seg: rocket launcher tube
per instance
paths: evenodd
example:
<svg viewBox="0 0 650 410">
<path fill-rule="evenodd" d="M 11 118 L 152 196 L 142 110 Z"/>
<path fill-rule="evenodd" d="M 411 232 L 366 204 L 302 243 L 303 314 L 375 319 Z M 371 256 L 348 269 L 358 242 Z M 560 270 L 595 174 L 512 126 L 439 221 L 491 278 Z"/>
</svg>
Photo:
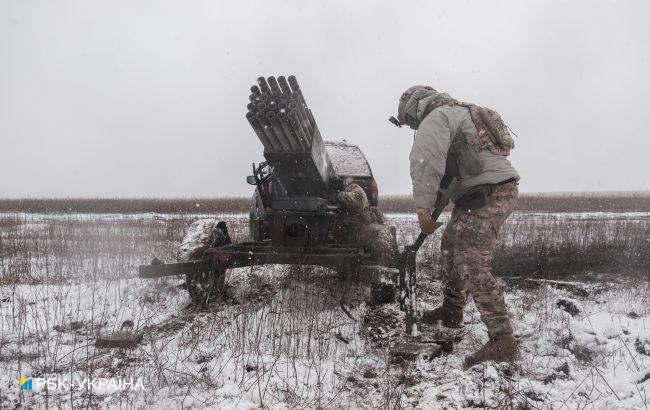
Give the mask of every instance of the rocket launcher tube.
<svg viewBox="0 0 650 410">
<path fill-rule="evenodd" d="M 267 147 L 272 146 L 270 141 L 264 132 L 262 127 L 257 121 L 253 112 L 246 113 L 246 117 L 254 131 L 264 146 Z"/>
<path fill-rule="evenodd" d="M 305 143 L 307 149 L 311 148 L 310 138 L 306 134 L 304 129 L 300 123 L 295 112 L 290 111 L 287 116 L 289 120 L 291 127 L 294 131 L 298 139 L 302 139 Z"/>
<path fill-rule="evenodd" d="M 304 109 L 306 113 L 306 115 L 313 127 L 317 127 L 315 121 L 310 109 L 308 108 L 305 100 L 295 76 L 292 75 L 288 77 L 288 80 L 293 92 L 297 95 L 297 97 Z"/>
<path fill-rule="evenodd" d="M 283 94 L 290 95 L 292 91 L 285 77 L 283 76 L 279 76 L 277 80 L 281 89 L 282 89 Z"/>
<path fill-rule="evenodd" d="M 265 147 L 271 151 L 282 151 L 282 145 L 279 140 L 276 136 L 272 128 L 266 119 L 265 113 L 260 111 L 256 113 L 255 117 L 261 127 L 263 131 L 270 143 L 270 145 Z"/>
<path fill-rule="evenodd" d="M 280 94 L 276 93 L 271 93 L 268 101 L 270 105 L 272 103 L 277 104 L 280 100 Z"/>
<path fill-rule="evenodd" d="M 306 150 L 307 146 L 304 140 L 304 138 L 296 134 L 292 129 L 286 112 L 280 112 L 277 114 L 277 118 L 281 125 L 285 135 L 290 136 L 297 144 L 300 150 Z"/>
<path fill-rule="evenodd" d="M 296 92 L 301 89 L 300 88 L 299 86 L 296 78 L 295 75 L 290 75 L 288 78 L 289 85 L 291 86 L 293 92 Z"/>
<path fill-rule="evenodd" d="M 273 94 L 281 94 L 282 92 L 278 83 L 275 77 L 274 76 L 270 76 L 267 81 Z"/>
<path fill-rule="evenodd" d="M 257 82 L 263 94 L 266 93 L 270 93 L 271 91 L 269 86 L 266 80 L 263 76 L 259 76 L 261 77 L 258 77 Z"/>
<path fill-rule="evenodd" d="M 273 129 L 274 133 L 281 143 L 284 150 L 287 151 L 291 151 L 295 149 L 294 145 L 290 139 L 285 135 L 283 130 L 278 120 L 277 119 L 274 111 L 266 111 L 266 118 L 269 123 Z"/>
<path fill-rule="evenodd" d="M 301 106 L 299 102 L 295 101 L 291 101 L 288 105 L 288 109 L 292 112 L 296 113 L 296 117 L 305 131 L 305 134 L 308 138 L 310 142 L 312 140 L 312 136 L 313 128 L 309 122 L 304 111 L 305 110 L 301 110 Z"/>
<path fill-rule="evenodd" d="M 296 97 L 303 107 L 307 108 L 307 105 L 303 95 L 296 79 L 295 76 L 291 75 L 288 79 L 289 83 L 291 86 L 293 94 L 295 94 Z"/>
</svg>

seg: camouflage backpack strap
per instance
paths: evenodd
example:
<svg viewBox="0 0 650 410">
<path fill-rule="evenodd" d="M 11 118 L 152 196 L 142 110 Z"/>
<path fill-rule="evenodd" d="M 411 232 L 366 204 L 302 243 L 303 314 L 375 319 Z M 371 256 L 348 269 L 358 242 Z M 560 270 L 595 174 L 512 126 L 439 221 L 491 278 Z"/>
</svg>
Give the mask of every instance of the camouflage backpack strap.
<svg viewBox="0 0 650 410">
<path fill-rule="evenodd" d="M 478 133 L 475 138 L 471 138 L 468 142 L 471 147 L 477 152 L 484 151 L 488 151 L 496 155 L 508 156 L 514 147 L 514 142 L 509 132 L 507 127 L 501 117 L 496 111 L 469 103 L 461 102 L 447 95 L 442 94 L 430 103 L 425 110 L 423 118 L 427 116 L 430 112 L 444 105 L 453 106 L 463 106 L 469 110 L 472 121 L 477 129 Z"/>
<path fill-rule="evenodd" d="M 449 96 L 444 94 L 440 94 L 440 96 L 434 100 L 425 108 L 423 118 L 427 116 L 430 112 L 444 105 L 452 106 L 460 104 L 457 100 Z"/>
</svg>

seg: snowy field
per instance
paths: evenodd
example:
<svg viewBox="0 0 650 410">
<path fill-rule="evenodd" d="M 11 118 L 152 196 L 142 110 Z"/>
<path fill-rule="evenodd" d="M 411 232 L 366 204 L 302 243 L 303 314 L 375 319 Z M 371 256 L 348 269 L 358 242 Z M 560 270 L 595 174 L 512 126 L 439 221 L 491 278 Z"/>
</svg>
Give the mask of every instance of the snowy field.
<svg viewBox="0 0 650 410">
<path fill-rule="evenodd" d="M 136 278 L 137 266 L 155 257 L 172 262 L 184 230 L 192 221 L 206 215 L 0 214 L 0 407 L 147 407 L 147 408 L 647 408 L 650 390 L 650 285 L 647 270 L 624 272 L 610 267 L 641 266 L 649 258 L 650 213 L 515 214 L 504 228 L 499 252 L 506 255 L 518 254 L 522 249 L 582 253 L 615 251 L 617 264 L 560 278 L 562 281 L 516 279 L 527 265 L 505 258 L 495 263 L 506 277 L 507 301 L 524 358 L 515 365 L 479 364 L 468 371 L 461 370 L 464 356 L 474 351 L 488 338 L 472 303 L 467 305 L 462 339 L 451 353 L 426 361 L 398 363 L 390 356 L 391 344 L 401 338 L 402 312 L 390 305 L 382 308 L 367 307 L 366 288 L 339 282 L 331 272 L 320 268 L 255 267 L 228 272 L 225 299 L 197 312 L 189 303 L 182 278 L 140 280 Z M 19 389 L 19 378 L 105 379 L 139 380 L 144 388 L 126 390 L 86 385 L 81 388 L 23 391 Z M 439 245 L 439 233 L 428 241 L 419 258 L 421 307 L 431 307 L 440 302 L 440 282 L 437 280 L 436 247 Z M 145 335 L 135 349 L 104 349 L 95 347 L 96 336 L 119 329 L 125 320 Z M 396 225 L 401 246 L 412 241 L 417 233 L 416 220 L 409 215 L 389 215 L 390 223 Z M 246 240 L 247 215 L 223 215 L 235 240 Z M 543 266 L 534 273 L 536 278 L 558 279 L 557 272 L 545 272 Z"/>
</svg>

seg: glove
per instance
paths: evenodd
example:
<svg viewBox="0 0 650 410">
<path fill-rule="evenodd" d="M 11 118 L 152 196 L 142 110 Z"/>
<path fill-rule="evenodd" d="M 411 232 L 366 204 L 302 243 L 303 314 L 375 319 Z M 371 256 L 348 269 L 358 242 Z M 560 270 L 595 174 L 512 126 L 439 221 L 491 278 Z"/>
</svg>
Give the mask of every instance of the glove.
<svg viewBox="0 0 650 410">
<path fill-rule="evenodd" d="M 437 222 L 433 220 L 431 214 L 428 210 L 424 209 L 417 209 L 416 211 L 419 223 L 422 233 L 429 235 L 435 232 L 439 227 L 443 225 L 441 222 Z"/>
</svg>

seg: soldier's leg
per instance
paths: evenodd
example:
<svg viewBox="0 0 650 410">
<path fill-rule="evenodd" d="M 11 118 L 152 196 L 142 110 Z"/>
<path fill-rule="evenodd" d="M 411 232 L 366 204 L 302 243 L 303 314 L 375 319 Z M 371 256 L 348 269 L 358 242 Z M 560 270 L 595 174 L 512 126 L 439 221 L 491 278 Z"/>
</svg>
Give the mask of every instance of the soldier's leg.
<svg viewBox="0 0 650 410">
<path fill-rule="evenodd" d="M 511 183 L 500 186 L 489 198 L 486 208 L 474 213 L 481 219 L 482 230 L 477 237 L 475 249 L 475 256 L 480 260 L 476 275 L 470 285 L 470 290 L 483 321 L 487 327 L 490 338 L 505 334 L 512 334 L 512 328 L 505 305 L 503 292 L 491 273 L 492 254 L 495 247 L 500 229 L 513 210 L 518 196 L 517 184 Z"/>
<path fill-rule="evenodd" d="M 505 304 L 503 292 L 490 272 L 491 255 L 491 251 L 487 250 L 479 250 L 473 249 L 467 251 L 466 255 L 472 262 L 464 266 L 470 266 L 471 271 L 469 290 L 473 297 L 475 304 L 483 322 L 487 328 L 489 337 L 491 340 L 501 335 L 512 334 L 512 328 Z"/>
<path fill-rule="evenodd" d="M 458 212 L 454 211 L 449 223 L 448 223 L 442 236 L 441 247 L 441 265 L 444 287 L 443 294 L 444 298 L 441 306 L 433 310 L 425 311 L 422 318 L 424 322 L 433 323 L 441 321 L 444 326 L 455 328 L 462 326 L 463 318 L 463 310 L 465 305 L 467 293 L 467 277 L 463 277 L 459 276 L 459 272 L 454 268 L 454 252 L 457 233 L 461 231 L 458 229 L 457 216 Z"/>
<path fill-rule="evenodd" d="M 518 192 L 516 184 L 512 183 L 501 186 L 490 197 L 487 205 L 470 213 L 466 218 L 467 228 L 461 245 L 454 250 L 463 256 L 458 264 L 472 271 L 469 287 L 469 292 L 472 296 L 483 321 L 488 329 L 489 342 L 476 353 L 467 357 L 464 366 L 466 368 L 486 360 L 508 361 L 516 359 L 518 355 L 518 350 L 516 341 L 512 335 L 512 328 L 505 304 L 503 292 L 496 282 L 490 271 L 491 269 L 492 253 L 497 241 L 498 234 L 501 227 L 514 208 Z"/>
<path fill-rule="evenodd" d="M 501 362 L 517 360 L 519 356 L 518 344 L 512 333 L 513 331 L 507 312 L 502 291 L 490 273 L 487 261 L 491 259 L 491 252 L 473 250 L 476 252 L 468 252 L 471 258 L 481 259 L 480 267 L 476 271 L 470 286 L 470 291 L 473 295 L 474 300 L 482 319 L 488 330 L 489 340 L 481 349 L 465 358 L 463 367 L 467 369 L 477 364 L 490 360 Z"/>
<path fill-rule="evenodd" d="M 463 228 L 458 210 L 454 210 L 449 222 L 444 231 L 441 242 L 441 263 L 444 286 L 443 294 L 445 302 L 462 310 L 466 303 L 468 287 L 468 275 L 464 272 L 458 270 L 455 266 L 456 245 Z"/>
<path fill-rule="evenodd" d="M 463 226 L 454 250 L 454 260 L 455 268 L 462 272 L 461 275 L 469 278 L 468 290 L 472 296 L 483 321 L 487 327 L 491 339 L 500 334 L 512 334 L 512 329 L 505 305 L 502 289 L 498 285 L 491 273 L 492 253 L 496 244 L 499 230 L 512 211 L 517 197 L 517 184 L 511 183 L 500 186 L 489 198 L 486 205 L 478 209 L 470 211 L 461 211 L 458 224 Z"/>
</svg>

